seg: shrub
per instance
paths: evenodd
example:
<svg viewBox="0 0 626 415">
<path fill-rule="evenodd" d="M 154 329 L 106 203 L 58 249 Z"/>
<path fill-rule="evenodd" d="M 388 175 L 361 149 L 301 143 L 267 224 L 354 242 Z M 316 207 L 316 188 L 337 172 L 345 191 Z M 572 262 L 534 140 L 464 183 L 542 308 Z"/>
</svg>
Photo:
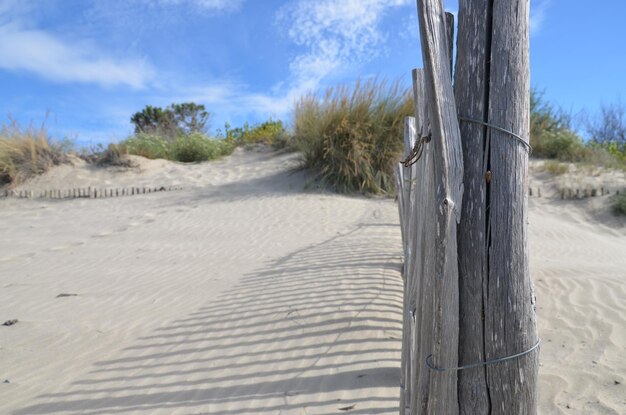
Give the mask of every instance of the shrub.
<svg viewBox="0 0 626 415">
<path fill-rule="evenodd" d="M 131 167 L 135 167 L 135 163 L 126 156 L 126 152 L 122 146 L 114 144 L 109 144 L 106 149 L 96 154 L 92 153 L 95 156 L 89 161 L 94 162 L 98 165 L 103 166 Z"/>
<path fill-rule="evenodd" d="M 226 128 L 226 139 L 239 145 L 256 144 L 263 144 L 281 147 L 286 144 L 287 136 L 283 123 L 279 120 L 273 120 L 270 118 L 269 120 L 252 127 L 246 122 L 242 128 L 237 128 L 231 129 L 227 123 Z"/>
<path fill-rule="evenodd" d="M 171 159 L 183 162 L 195 162 L 212 160 L 231 153 L 235 146 L 223 140 L 213 140 L 199 133 L 193 133 L 187 136 L 180 136 L 172 143 L 171 150 Z"/>
<path fill-rule="evenodd" d="M 367 82 L 358 81 L 353 88 L 342 86 L 328 89 L 323 97 L 313 94 L 303 96 L 295 106 L 294 144 L 303 154 L 305 166 L 312 169 L 316 174 L 317 178 L 341 192 L 356 192 L 381 193 L 392 192 L 394 188 L 393 172 L 395 164 L 400 160 L 402 151 L 404 118 L 413 114 L 412 92 L 398 83 L 389 84 L 385 81 L 372 80 Z"/>
<path fill-rule="evenodd" d="M 626 216 L 626 191 L 614 196 L 613 201 L 613 205 L 612 205 L 614 213 L 619 216 Z"/>
<path fill-rule="evenodd" d="M 234 150 L 235 145 L 225 140 L 212 139 L 198 132 L 187 135 L 180 135 L 172 140 L 162 136 L 146 134 L 138 134 L 121 143 L 118 147 L 119 151 L 152 159 L 158 158 L 184 162 L 195 162 L 212 160 L 230 154 Z"/>
<path fill-rule="evenodd" d="M 582 161 L 586 156 L 585 146 L 582 140 L 573 130 L 571 124 L 571 116 L 561 110 L 557 110 L 550 104 L 543 99 L 543 94 L 534 89 L 531 92 L 531 103 L 530 108 L 531 112 L 530 127 L 530 143 L 533 148 L 533 156 L 543 158 L 557 159 L 563 161 Z"/>
<path fill-rule="evenodd" d="M 591 140 L 585 143 L 579 135 L 575 133 L 572 127 L 571 115 L 561 110 L 556 109 L 543 99 L 543 94 L 534 89 L 531 92 L 531 125 L 530 142 L 533 147 L 533 156 L 542 158 L 555 159 L 562 161 L 581 162 L 608 167 L 626 169 L 626 145 L 624 141 L 624 136 L 626 129 L 626 110 L 622 105 L 603 106 L 600 117 L 592 122 L 588 122 L 587 130 L 591 136 Z"/>
<path fill-rule="evenodd" d="M 120 149 L 128 154 L 132 154 L 152 159 L 170 159 L 171 148 L 171 142 L 164 137 L 155 134 L 139 133 L 134 136 L 129 138 L 120 144 Z"/>
<path fill-rule="evenodd" d="M 66 161 L 65 144 L 61 142 L 53 142 L 44 127 L 37 129 L 33 127 L 23 128 L 14 122 L 9 125 L 3 125 L 0 131 L 0 185 L 8 184 L 13 185 L 20 183 L 35 175 L 42 174 L 50 168 Z"/>
</svg>

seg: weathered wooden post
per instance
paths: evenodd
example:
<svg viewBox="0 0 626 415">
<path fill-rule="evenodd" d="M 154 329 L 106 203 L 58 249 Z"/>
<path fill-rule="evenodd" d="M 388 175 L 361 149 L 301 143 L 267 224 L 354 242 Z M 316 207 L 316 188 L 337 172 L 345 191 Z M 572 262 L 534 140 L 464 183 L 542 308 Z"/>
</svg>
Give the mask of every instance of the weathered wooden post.
<svg viewBox="0 0 626 415">
<path fill-rule="evenodd" d="M 405 142 L 405 149 L 421 155 L 421 160 L 409 170 L 399 171 L 400 182 L 400 210 L 405 246 L 405 297 L 403 331 L 401 414 L 535 414 L 537 410 L 538 339 L 536 329 L 533 290 L 528 271 L 527 226 L 527 200 L 532 191 L 528 186 L 529 84 L 528 48 L 529 34 L 529 0 L 460 0 L 455 95 L 450 77 L 454 34 L 452 19 L 444 15 L 442 0 L 417 0 L 424 70 L 415 72 L 417 146 Z"/>
<path fill-rule="evenodd" d="M 461 215 L 463 161 L 455 101 L 452 88 L 447 33 L 443 5 L 440 0 L 417 0 L 425 81 L 425 94 L 428 108 L 434 165 L 434 175 L 432 179 L 433 203 L 421 213 L 433 224 L 422 246 L 423 269 L 422 274 L 423 284 L 432 284 L 431 289 L 422 289 L 418 303 L 422 310 L 431 310 L 433 319 L 425 320 L 422 314 L 419 327 L 418 364 L 417 413 L 442 414 L 458 414 L 457 387 L 457 373 L 453 371 L 441 371 L 437 369 L 457 366 L 458 360 L 458 333 L 459 327 L 457 241 L 457 224 Z"/>
<path fill-rule="evenodd" d="M 529 105 L 529 0 L 460 0 L 455 88 L 463 142 L 465 195 L 458 236 L 459 245 L 460 329 L 459 366 L 471 366 L 459 371 L 459 409 L 462 414 L 533 414 L 537 412 L 538 341 L 534 305 L 534 294 L 528 267 L 527 229 Z"/>
</svg>

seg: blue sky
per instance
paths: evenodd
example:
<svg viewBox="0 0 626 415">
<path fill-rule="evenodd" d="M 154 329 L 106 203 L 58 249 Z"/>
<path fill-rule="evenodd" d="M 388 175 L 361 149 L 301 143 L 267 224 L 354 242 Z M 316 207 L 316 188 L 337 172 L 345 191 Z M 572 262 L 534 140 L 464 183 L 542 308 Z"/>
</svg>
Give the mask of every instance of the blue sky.
<svg viewBox="0 0 626 415">
<path fill-rule="evenodd" d="M 258 122 L 271 117 L 289 120 L 294 101 L 305 92 L 373 76 L 410 81 L 410 68 L 421 66 L 415 0 L 0 0 L 0 116 L 5 123 L 8 115 L 22 124 L 40 124 L 47 117 L 47 126 L 55 136 L 73 138 L 82 146 L 121 140 L 133 131 L 128 118 L 147 104 L 165 106 L 173 102 L 193 101 L 204 104 L 213 115 L 211 129 L 223 128 L 225 121 L 237 127 L 245 121 Z M 626 100 L 626 28 L 622 21 L 626 10 L 625 0 L 604 0 L 593 3 L 562 0 L 531 0 L 531 74 L 533 86 L 545 90 L 545 98 L 573 113 L 597 111 L 601 104 Z M 446 9 L 455 13 L 458 2 L 445 0 Z"/>
</svg>

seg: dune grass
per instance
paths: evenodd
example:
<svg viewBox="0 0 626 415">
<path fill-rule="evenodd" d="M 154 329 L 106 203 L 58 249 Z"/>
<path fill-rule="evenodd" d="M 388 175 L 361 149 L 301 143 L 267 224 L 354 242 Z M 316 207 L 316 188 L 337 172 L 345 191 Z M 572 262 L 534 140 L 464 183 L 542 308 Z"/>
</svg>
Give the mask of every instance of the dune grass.
<svg viewBox="0 0 626 415">
<path fill-rule="evenodd" d="M 43 173 L 53 166 L 63 163 L 66 159 L 66 154 L 63 142 L 53 141 L 49 136 L 44 126 L 37 128 L 32 126 L 22 127 L 12 121 L 9 125 L 3 124 L 0 130 L 0 186 L 6 185 L 13 186 L 23 182 L 33 176 Z"/>
<path fill-rule="evenodd" d="M 295 106 L 294 134 L 293 139 L 294 145 L 303 154 L 305 166 L 315 172 L 317 178 L 325 184 L 340 192 L 385 193 L 392 193 L 394 189 L 393 173 L 395 164 L 399 161 L 402 154 L 404 118 L 413 114 L 412 92 L 397 82 L 391 83 L 374 79 L 370 81 L 356 83 L 353 87 L 341 86 L 327 89 L 324 95 L 310 94 L 303 96 Z"/>
</svg>

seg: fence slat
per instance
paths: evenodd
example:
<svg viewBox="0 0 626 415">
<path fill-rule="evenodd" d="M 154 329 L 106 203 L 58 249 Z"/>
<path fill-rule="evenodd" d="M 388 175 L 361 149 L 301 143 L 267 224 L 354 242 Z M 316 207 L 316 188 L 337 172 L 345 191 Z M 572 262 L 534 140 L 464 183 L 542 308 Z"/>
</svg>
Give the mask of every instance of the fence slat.
<svg viewBox="0 0 626 415">
<path fill-rule="evenodd" d="M 460 136 L 455 101 L 452 88 L 447 36 L 443 6 L 441 0 L 418 0 L 418 13 L 428 107 L 432 136 L 432 152 L 434 160 L 434 205 L 425 207 L 424 216 L 433 219 L 434 230 L 426 223 L 427 231 L 423 246 L 425 270 L 422 275 L 426 286 L 432 281 L 432 287 L 425 288 L 420 295 L 424 297 L 425 306 L 431 297 L 433 314 L 431 324 L 420 325 L 419 338 L 427 337 L 429 330 L 432 337 L 431 348 L 418 352 L 417 359 L 423 360 L 430 354 L 432 364 L 438 367 L 455 367 L 458 363 L 459 302 L 456 228 L 461 215 L 463 162 Z M 424 382 L 428 378 L 428 385 L 418 386 L 418 413 L 453 414 L 458 412 L 457 391 L 457 373 L 453 371 L 437 372 L 429 369 L 424 362 L 419 362 L 418 381 Z"/>
</svg>

